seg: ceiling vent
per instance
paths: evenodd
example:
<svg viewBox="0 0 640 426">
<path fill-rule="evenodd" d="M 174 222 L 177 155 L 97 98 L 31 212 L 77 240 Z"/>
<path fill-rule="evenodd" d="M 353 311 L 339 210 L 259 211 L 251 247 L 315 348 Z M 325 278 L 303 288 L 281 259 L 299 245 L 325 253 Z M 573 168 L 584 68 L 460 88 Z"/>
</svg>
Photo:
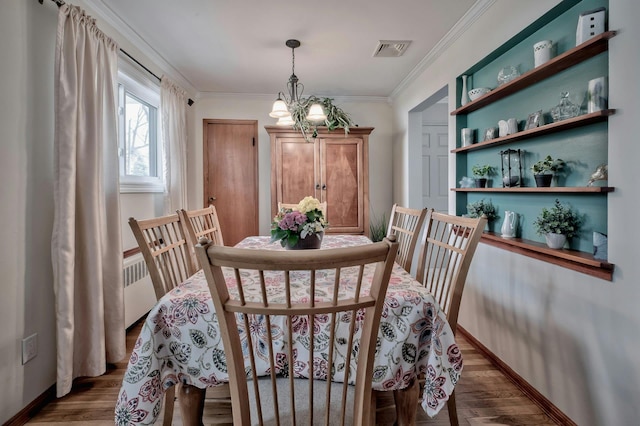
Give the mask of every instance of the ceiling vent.
<svg viewBox="0 0 640 426">
<path fill-rule="evenodd" d="M 380 40 L 373 54 L 374 57 L 397 57 L 402 56 L 408 47 L 411 43 L 411 40 Z"/>
</svg>

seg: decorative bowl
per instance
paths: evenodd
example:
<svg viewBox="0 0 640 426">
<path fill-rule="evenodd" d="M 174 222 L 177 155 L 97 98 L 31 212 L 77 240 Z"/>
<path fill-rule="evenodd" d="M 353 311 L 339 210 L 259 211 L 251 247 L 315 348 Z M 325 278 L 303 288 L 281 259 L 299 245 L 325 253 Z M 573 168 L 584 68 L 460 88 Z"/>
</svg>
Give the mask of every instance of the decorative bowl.
<svg viewBox="0 0 640 426">
<path fill-rule="evenodd" d="M 499 73 L 497 78 L 498 86 L 509 82 L 520 76 L 517 67 L 509 65 L 501 69 Z"/>
<path fill-rule="evenodd" d="M 479 98 L 489 92 L 490 92 L 490 88 L 486 88 L 482 87 L 484 88 L 475 88 L 467 92 L 471 101 L 473 101 Z"/>
</svg>

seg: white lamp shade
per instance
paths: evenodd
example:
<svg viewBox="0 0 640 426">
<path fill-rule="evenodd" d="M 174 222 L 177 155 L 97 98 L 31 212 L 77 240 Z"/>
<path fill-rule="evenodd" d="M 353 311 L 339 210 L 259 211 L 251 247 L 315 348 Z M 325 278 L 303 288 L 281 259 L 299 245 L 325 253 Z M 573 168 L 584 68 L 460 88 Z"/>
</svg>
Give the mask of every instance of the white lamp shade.
<svg viewBox="0 0 640 426">
<path fill-rule="evenodd" d="M 276 125 L 283 126 L 291 126 L 295 123 L 294 122 L 291 116 L 292 115 L 286 115 L 288 116 L 279 117 L 278 121 L 277 121 Z"/>
<path fill-rule="evenodd" d="M 309 110 L 309 113 L 306 118 L 311 121 L 322 121 L 326 120 L 327 116 L 325 114 L 321 105 L 319 104 L 312 104 Z"/>
<path fill-rule="evenodd" d="M 290 114 L 287 108 L 286 104 L 282 99 L 278 98 L 274 103 L 272 109 L 272 110 L 269 114 L 270 117 L 277 118 L 284 117 L 288 115 L 290 116 Z"/>
</svg>

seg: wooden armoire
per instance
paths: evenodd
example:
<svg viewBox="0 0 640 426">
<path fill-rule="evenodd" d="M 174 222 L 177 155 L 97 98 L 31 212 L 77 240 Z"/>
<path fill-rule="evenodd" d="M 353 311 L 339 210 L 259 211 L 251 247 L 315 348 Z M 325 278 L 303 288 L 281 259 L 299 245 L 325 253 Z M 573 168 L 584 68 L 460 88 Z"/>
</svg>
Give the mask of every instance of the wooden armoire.
<svg viewBox="0 0 640 426">
<path fill-rule="evenodd" d="M 329 132 L 325 127 L 318 127 L 318 136 L 310 141 L 306 141 L 299 131 L 294 131 L 291 127 L 265 126 L 271 140 L 271 216 L 277 215 L 278 203 L 297 203 L 306 196 L 313 196 L 322 202 L 327 202 L 326 217 L 329 223 L 328 233 L 369 234 L 369 185 L 368 162 L 368 138 L 374 127 L 352 127 L 346 136 L 343 129 L 337 129 Z"/>
</svg>

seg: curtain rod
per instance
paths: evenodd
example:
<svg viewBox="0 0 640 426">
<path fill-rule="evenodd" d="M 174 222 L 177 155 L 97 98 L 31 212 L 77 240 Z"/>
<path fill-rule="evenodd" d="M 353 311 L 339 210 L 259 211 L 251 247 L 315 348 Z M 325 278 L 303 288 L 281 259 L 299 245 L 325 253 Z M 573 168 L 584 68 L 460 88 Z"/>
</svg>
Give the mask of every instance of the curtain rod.
<svg viewBox="0 0 640 426">
<path fill-rule="evenodd" d="M 161 82 L 161 78 L 159 77 L 153 72 L 139 61 L 123 49 L 121 47 L 119 50 L 143 69 L 158 80 L 158 82 Z M 62 0 L 51 0 L 59 7 L 63 6 L 66 3 Z M 187 102 L 189 106 L 192 106 L 195 102 L 189 97 Z M 38 0 L 40 4 L 43 4 L 44 0 Z"/>
</svg>

